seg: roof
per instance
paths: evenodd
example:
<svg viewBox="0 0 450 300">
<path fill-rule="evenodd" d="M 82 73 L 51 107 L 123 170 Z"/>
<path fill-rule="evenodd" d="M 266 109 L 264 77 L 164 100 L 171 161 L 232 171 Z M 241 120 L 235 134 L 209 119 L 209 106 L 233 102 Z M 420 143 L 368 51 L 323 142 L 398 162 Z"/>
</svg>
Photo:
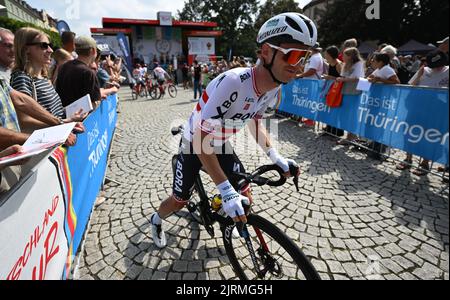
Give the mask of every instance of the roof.
<svg viewBox="0 0 450 300">
<path fill-rule="evenodd" d="M 108 24 L 126 24 L 141 25 L 160 26 L 160 21 L 158 20 L 133 19 L 118 18 L 104 18 L 102 19 L 103 25 Z M 218 26 L 216 22 L 200 22 L 186 21 L 182 21 L 174 20 L 173 23 L 173 27 L 204 27 L 213 28 Z"/>
<path fill-rule="evenodd" d="M 424 44 L 423 44 L 415 40 L 411 40 L 399 48 L 398 47 L 398 52 L 423 52 L 435 50 L 437 48 Z"/>
<path fill-rule="evenodd" d="M 358 48 L 359 52 L 363 54 L 370 54 L 376 51 L 377 49 L 376 45 L 374 43 L 368 42 L 363 42 Z"/>
</svg>

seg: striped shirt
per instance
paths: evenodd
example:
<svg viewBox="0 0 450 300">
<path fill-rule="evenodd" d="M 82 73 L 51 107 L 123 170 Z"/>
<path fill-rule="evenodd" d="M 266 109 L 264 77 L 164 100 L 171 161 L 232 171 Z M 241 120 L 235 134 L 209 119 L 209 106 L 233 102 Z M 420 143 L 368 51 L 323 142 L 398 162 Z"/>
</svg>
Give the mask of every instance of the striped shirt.
<svg viewBox="0 0 450 300">
<path fill-rule="evenodd" d="M 36 100 L 39 104 L 56 117 L 65 118 L 65 114 L 60 97 L 48 79 L 42 78 L 33 78 L 22 71 L 14 71 L 11 76 L 11 87 L 16 90 L 29 96 Z"/>
</svg>

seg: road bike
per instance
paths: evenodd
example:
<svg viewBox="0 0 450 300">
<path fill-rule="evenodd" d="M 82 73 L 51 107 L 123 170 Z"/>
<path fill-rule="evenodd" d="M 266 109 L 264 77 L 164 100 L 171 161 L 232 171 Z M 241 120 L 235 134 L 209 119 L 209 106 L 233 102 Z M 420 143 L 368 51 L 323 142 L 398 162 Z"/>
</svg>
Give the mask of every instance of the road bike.
<svg viewBox="0 0 450 300">
<path fill-rule="evenodd" d="M 163 98 L 166 92 L 166 90 L 171 98 L 176 98 L 178 93 L 177 88 L 173 82 L 172 80 L 168 80 L 167 82 L 161 85 L 157 84 L 153 85 L 153 86 L 150 90 L 150 97 L 153 99 L 159 99 Z"/>
<path fill-rule="evenodd" d="M 194 188 L 197 195 L 188 202 L 187 208 L 194 221 L 204 226 L 211 238 L 215 237 L 214 223 L 219 223 L 222 234 L 225 250 L 234 271 L 241 280 L 286 280 L 290 279 L 321 280 L 320 276 L 312 264 L 296 243 L 275 225 L 263 217 L 251 212 L 251 207 L 244 207 L 248 213 L 248 224 L 234 223 L 232 219 L 225 214 L 221 205 L 221 199 L 220 195 L 209 196 L 205 189 L 200 173 L 195 178 Z M 239 191 L 250 184 L 261 186 L 279 187 L 285 184 L 287 180 L 282 169 L 276 165 L 267 165 L 259 168 L 252 173 L 236 173 L 241 179 L 239 183 Z M 175 175 L 178 154 L 172 157 L 172 168 Z M 183 132 L 183 127 L 172 128 L 172 134 L 175 136 Z M 299 166 L 291 166 L 290 174 L 298 174 Z M 293 179 L 298 192 L 298 175 Z M 278 180 L 273 180 L 269 173 L 276 173 Z M 236 227 L 239 235 L 233 234 Z M 271 178 L 263 177 L 266 173 Z"/>
</svg>

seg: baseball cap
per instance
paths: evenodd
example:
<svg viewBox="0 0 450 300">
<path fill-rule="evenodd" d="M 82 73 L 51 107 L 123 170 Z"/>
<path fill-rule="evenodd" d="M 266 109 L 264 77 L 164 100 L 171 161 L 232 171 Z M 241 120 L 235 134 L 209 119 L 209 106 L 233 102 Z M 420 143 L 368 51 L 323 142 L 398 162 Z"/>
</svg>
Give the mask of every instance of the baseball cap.
<svg viewBox="0 0 450 300">
<path fill-rule="evenodd" d="M 438 50 L 437 50 L 430 52 L 426 57 L 427 62 L 427 66 L 433 69 L 434 68 L 442 67 L 447 65 L 448 63 L 448 58 L 447 54 L 442 51 Z"/>
<path fill-rule="evenodd" d="M 314 50 L 321 52 L 323 49 L 320 45 L 319 41 L 318 43 L 317 41 L 314 46 L 311 48 Z"/>
<path fill-rule="evenodd" d="M 101 50 L 99 49 L 98 49 L 96 41 L 93 38 L 85 36 L 80 36 L 75 39 L 75 43 L 76 49 L 84 50 L 91 49 L 96 49 Z"/>
<path fill-rule="evenodd" d="M 441 44 L 445 43 L 449 41 L 449 37 L 444 38 L 443 40 L 439 41 L 437 41 L 437 44 Z"/>
</svg>

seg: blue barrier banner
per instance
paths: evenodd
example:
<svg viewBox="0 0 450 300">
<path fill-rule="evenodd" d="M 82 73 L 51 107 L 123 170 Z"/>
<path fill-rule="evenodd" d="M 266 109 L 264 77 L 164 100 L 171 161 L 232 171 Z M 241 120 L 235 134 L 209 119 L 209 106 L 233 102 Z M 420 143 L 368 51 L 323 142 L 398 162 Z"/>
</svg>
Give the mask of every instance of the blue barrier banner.
<svg viewBox="0 0 450 300">
<path fill-rule="evenodd" d="M 76 145 L 68 150 L 67 157 L 72 187 L 73 187 L 72 204 L 77 220 L 75 232 L 73 238 L 73 253 L 76 253 L 81 242 L 93 207 L 98 194 L 103 182 L 107 167 L 108 154 L 111 144 L 117 120 L 117 96 L 114 95 L 103 101 L 99 108 L 94 112 L 83 122 L 86 129 L 85 133 L 78 135 Z"/>
<path fill-rule="evenodd" d="M 327 124 L 406 152 L 414 154 L 432 161 L 448 165 L 449 161 L 449 95 L 447 89 L 437 89 L 403 86 L 395 86 L 374 84 L 369 91 L 354 95 L 344 95 L 342 107 L 336 108 L 331 108 L 326 105 L 326 95 L 330 86 L 330 81 L 302 79 L 293 82 L 282 87 L 282 98 L 278 110 Z"/>
</svg>

